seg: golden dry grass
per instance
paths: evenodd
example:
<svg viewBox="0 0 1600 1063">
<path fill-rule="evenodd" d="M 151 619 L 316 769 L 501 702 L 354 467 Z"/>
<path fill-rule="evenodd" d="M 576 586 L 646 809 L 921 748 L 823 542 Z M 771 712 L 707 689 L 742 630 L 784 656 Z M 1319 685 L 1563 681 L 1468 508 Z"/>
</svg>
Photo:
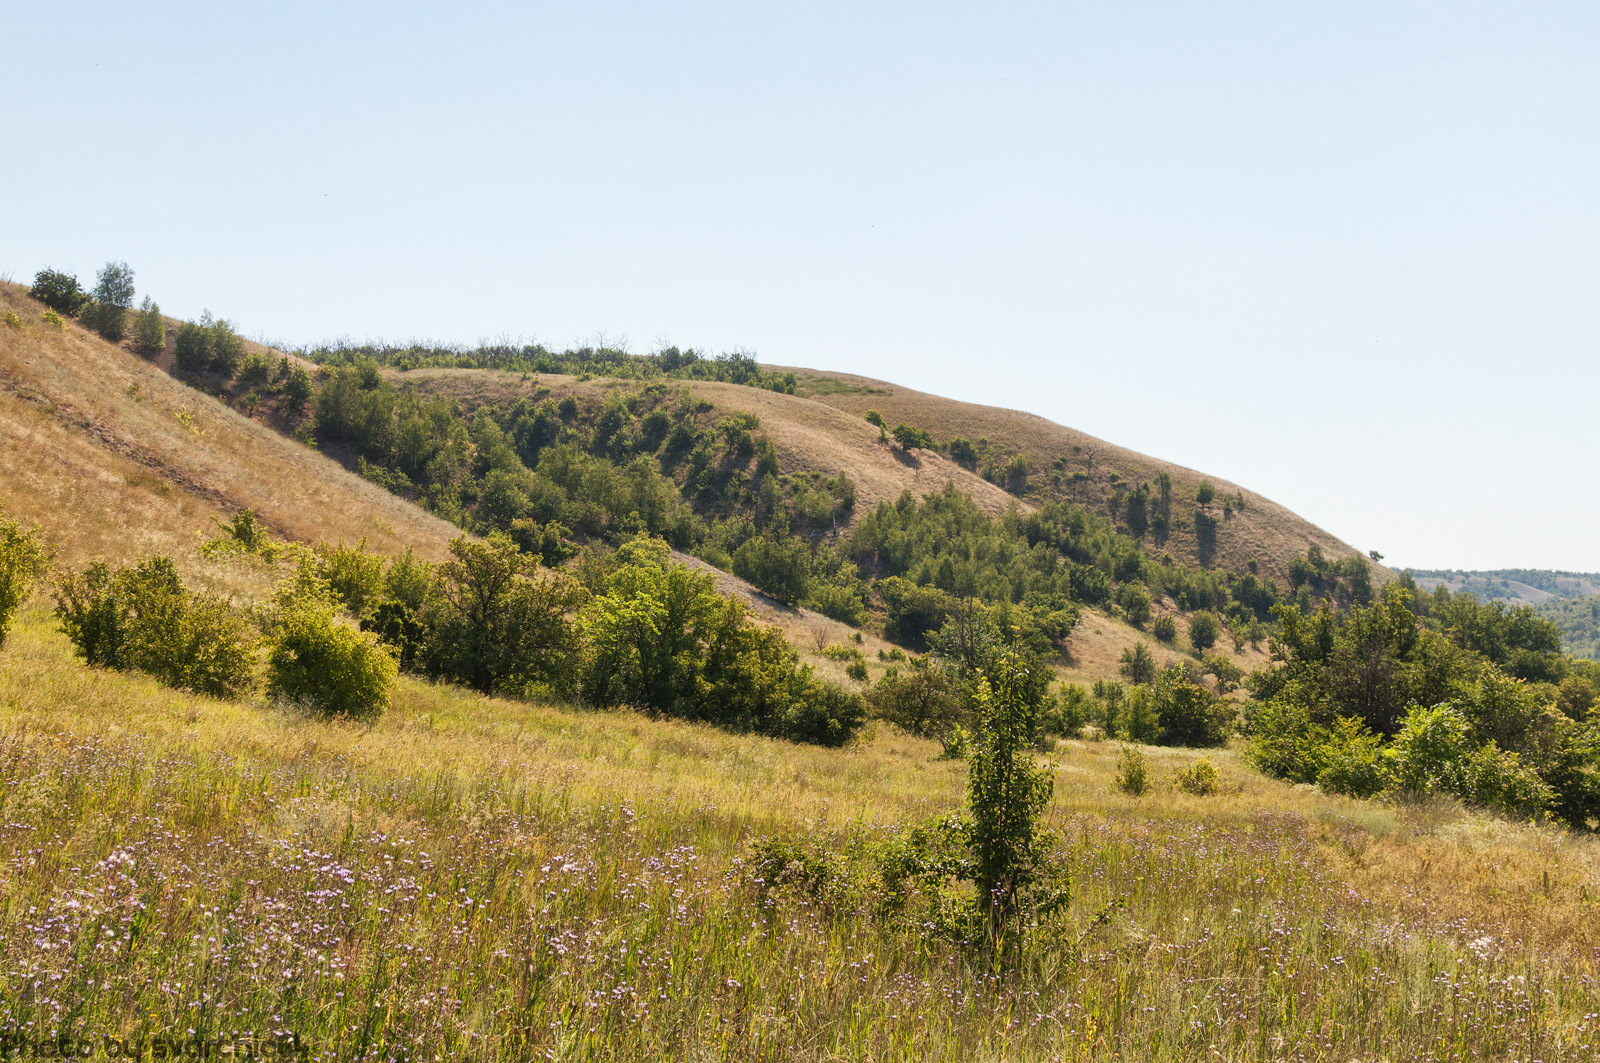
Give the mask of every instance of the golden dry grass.
<svg viewBox="0 0 1600 1063">
<path fill-rule="evenodd" d="M 421 556 L 437 559 L 456 529 L 339 467 L 336 463 L 171 378 L 157 366 L 70 323 L 58 327 L 40 320 L 41 307 L 14 284 L 0 286 L 0 306 L 16 312 L 23 327 L 0 330 L 0 510 L 11 518 L 42 527 L 60 562 L 78 567 L 94 559 L 122 560 L 152 553 L 172 554 L 189 574 L 227 586 L 229 575 L 200 561 L 193 549 L 198 537 L 216 534 L 215 522 L 242 508 L 254 509 L 279 537 L 302 542 L 368 539 L 373 550 L 396 554 L 410 546 Z"/>
<path fill-rule="evenodd" d="M 937 1060 L 1587 1060 L 1595 1051 L 1595 908 L 1600 850 L 1594 840 L 1472 815 L 1449 803 L 1396 807 L 1329 796 L 1255 775 L 1234 752 L 1146 748 L 1155 788 L 1136 799 L 1113 786 L 1119 743 L 1066 741 L 1044 761 L 1056 777 L 1049 822 L 1063 834 L 1074 896 L 1060 934 L 1038 937 L 1029 961 L 1001 979 L 956 946 L 882 922 L 870 906 L 833 913 L 789 901 L 767 908 L 747 877 L 751 842 L 774 834 L 847 855 L 963 802 L 964 764 L 935 759 L 936 747 L 880 726 L 850 748 L 829 751 L 624 714 L 597 714 L 496 699 L 405 680 L 390 712 L 370 728 L 307 719 L 255 702 L 221 702 L 166 690 L 143 678 L 83 668 L 39 606 L 28 608 L 0 660 L 0 806 L 14 852 L 0 858 L 0 1012 L 14 1021 L 136 1039 L 169 1030 L 293 1029 L 330 1058 Z M 1202 798 L 1175 789 L 1175 775 L 1203 755 L 1219 768 L 1221 792 Z"/>
<path fill-rule="evenodd" d="M 1316 543 L 1330 559 L 1362 553 L 1278 504 L 1231 481 L 1139 453 L 1025 412 L 962 402 L 847 373 L 769 365 L 771 370 L 795 372 L 801 381 L 800 393 L 813 392 L 814 400 L 857 417 L 876 408 L 890 425 L 901 422 L 927 428 L 942 442 L 961 435 L 976 443 L 982 437 L 1005 449 L 1030 456 L 1030 498 L 1045 495 L 1054 460 L 1064 459 L 1066 473 L 1089 471 L 1092 483 L 1077 491 L 1066 485 L 1052 493 L 1104 509 L 1112 491 L 1108 478 L 1114 473 L 1127 483 L 1152 482 L 1164 471 L 1173 479 L 1173 516 L 1186 522 L 1163 548 L 1188 563 L 1198 563 L 1197 547 L 1190 517 L 1198 484 L 1207 479 L 1218 489 L 1218 499 L 1209 509 L 1220 522 L 1215 567 L 1243 572 L 1247 560 L 1256 560 L 1263 574 L 1286 583 L 1288 563 Z M 1243 492 L 1245 508 L 1224 519 L 1221 500 Z M 1392 574 L 1378 566 L 1374 574 L 1380 581 Z"/>
</svg>

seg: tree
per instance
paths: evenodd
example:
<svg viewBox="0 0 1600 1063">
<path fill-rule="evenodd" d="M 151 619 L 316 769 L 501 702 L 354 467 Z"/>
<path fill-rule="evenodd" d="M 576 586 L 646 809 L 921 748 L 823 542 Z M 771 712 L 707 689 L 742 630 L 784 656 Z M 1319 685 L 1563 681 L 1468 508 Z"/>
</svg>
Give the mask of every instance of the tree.
<svg viewBox="0 0 1600 1063">
<path fill-rule="evenodd" d="M 428 634 L 420 657 L 428 672 L 459 681 L 483 693 L 520 692 L 539 684 L 561 691 L 570 679 L 577 652 L 576 633 L 566 617 L 584 599 L 582 588 L 566 573 L 539 572 L 538 558 L 522 553 L 510 538 L 498 531 L 479 543 L 460 537 L 450 543 L 451 560 L 438 567 L 441 594 L 425 605 L 421 621 Z"/>
<path fill-rule="evenodd" d="M 875 410 L 868 410 L 864 416 L 864 420 L 878 428 L 880 433 L 878 441 L 883 442 L 887 440 L 888 436 L 885 423 L 881 414 Z"/>
<path fill-rule="evenodd" d="M 794 606 L 806 596 L 810 584 L 811 560 L 804 541 L 793 537 L 763 537 L 747 540 L 733 555 L 733 574 L 750 582 L 760 591 L 784 605 Z"/>
<path fill-rule="evenodd" d="M 35 587 L 45 572 L 48 556 L 38 537 L 36 529 L 29 529 L 16 522 L 0 518 L 0 647 L 3 647 L 10 624 L 16 611 L 32 594 Z"/>
<path fill-rule="evenodd" d="M 245 351 L 243 339 L 237 335 L 231 323 L 224 319 L 217 319 L 211 323 L 209 340 L 210 360 L 209 368 L 220 373 L 226 378 L 232 378 L 237 372 L 243 360 Z"/>
<path fill-rule="evenodd" d="M 1150 617 L 1152 609 L 1151 599 L 1148 591 L 1142 583 L 1128 581 L 1120 588 L 1117 597 L 1117 603 L 1122 609 L 1130 624 L 1141 629 Z"/>
<path fill-rule="evenodd" d="M 29 292 L 30 296 L 54 310 L 76 316 L 92 301 L 92 296 L 82 290 L 76 275 L 45 268 L 37 273 Z"/>
<path fill-rule="evenodd" d="M 937 449 L 937 444 L 928 432 L 920 428 L 901 423 L 891 432 L 902 450 L 908 451 L 915 448 L 933 450 Z"/>
<path fill-rule="evenodd" d="M 979 679 L 975 699 L 975 723 L 969 760 L 968 801 L 973 820 L 972 843 L 979 908 L 986 913 L 990 939 L 998 954 L 1020 946 L 1022 895 L 1037 879 L 1042 860 L 1037 821 L 1052 797 L 1054 776 L 1034 763 L 1030 750 L 1037 724 L 1037 709 L 1024 694 L 1029 672 L 1015 653 L 1004 653 Z"/>
<path fill-rule="evenodd" d="M 1191 646 L 1198 653 L 1203 653 L 1213 647 L 1219 634 L 1219 626 L 1215 615 L 1208 611 L 1202 610 L 1191 615 L 1188 626 L 1188 635 Z"/>
<path fill-rule="evenodd" d="M 916 737 L 937 739 L 948 757 L 955 754 L 963 739 L 957 736 L 971 720 L 957 685 L 951 677 L 924 658 L 912 658 L 908 672 L 891 669 L 878 681 L 867 695 L 867 702 L 876 716 L 892 723 Z"/>
<path fill-rule="evenodd" d="M 158 353 L 164 348 L 166 339 L 166 325 L 158 305 L 147 296 L 143 301 L 134 328 L 135 349 L 146 355 L 152 355 Z"/>
<path fill-rule="evenodd" d="M 1208 481 L 1202 481 L 1197 489 L 1196 496 L 1196 501 L 1201 505 L 1206 505 L 1213 501 L 1216 495 L 1216 490 L 1213 484 Z"/>
<path fill-rule="evenodd" d="M 124 262 L 108 262 L 99 272 L 96 286 L 92 294 L 93 303 L 83 312 L 83 321 L 105 338 L 114 342 L 121 339 L 126 331 L 126 316 L 135 294 L 133 270 Z"/>
<path fill-rule="evenodd" d="M 303 411 L 313 394 L 314 388 L 310 377 L 304 367 L 295 366 L 289 373 L 283 387 L 284 400 L 290 412 L 297 414 Z"/>
<path fill-rule="evenodd" d="M 211 334 L 208 324 L 190 320 L 180 325 L 175 338 L 175 365 L 181 371 L 193 374 L 205 372 L 212 365 Z"/>
<path fill-rule="evenodd" d="M 1131 682 L 1138 684 L 1148 684 L 1154 680 L 1156 673 L 1156 661 L 1142 639 L 1132 647 L 1124 650 L 1120 658 L 1119 672 Z"/>
</svg>

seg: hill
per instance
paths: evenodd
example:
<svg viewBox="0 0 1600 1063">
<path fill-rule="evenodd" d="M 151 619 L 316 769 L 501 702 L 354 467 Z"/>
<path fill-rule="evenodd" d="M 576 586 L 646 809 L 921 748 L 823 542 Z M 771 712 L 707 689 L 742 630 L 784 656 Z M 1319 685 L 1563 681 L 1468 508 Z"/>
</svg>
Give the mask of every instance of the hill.
<svg viewBox="0 0 1600 1063">
<path fill-rule="evenodd" d="M 216 535 L 215 521 L 252 508 L 276 535 L 302 542 L 367 540 L 372 549 L 391 554 L 412 548 L 421 556 L 437 560 L 457 529 L 347 471 L 337 463 L 170 376 L 171 336 L 164 356 L 151 362 L 72 323 L 50 324 L 19 284 L 0 286 L 0 309 L 17 314 L 18 325 L 0 325 L 0 507 L 11 518 L 42 527 L 62 563 L 78 568 L 93 560 L 119 561 L 135 555 L 169 553 L 187 573 L 232 594 L 260 592 L 259 573 L 203 562 L 194 549 L 200 536 Z"/>
<path fill-rule="evenodd" d="M 714 404 L 718 411 L 752 413 L 777 448 L 785 473 L 845 473 L 858 483 L 857 516 L 908 491 L 919 497 L 952 482 L 986 511 L 997 515 L 1014 505 L 1027 512 L 1051 500 L 1076 502 L 1104 514 L 1130 534 L 1130 503 L 1141 485 L 1149 485 L 1144 546 L 1153 557 L 1166 553 L 1184 563 L 1243 574 L 1252 560 L 1262 575 L 1287 585 L 1291 563 L 1315 544 L 1331 561 L 1362 553 L 1276 503 L 1227 480 L 1131 451 L 1030 414 L 961 402 L 862 377 L 779 366 L 763 366 L 772 373 L 793 373 L 798 383 L 795 395 L 715 381 L 671 382 Z M 425 395 L 445 395 L 460 403 L 467 415 L 485 404 L 509 405 L 542 393 L 599 396 L 626 383 L 612 378 L 448 368 L 423 368 L 385 373 L 392 382 L 410 385 Z M 935 450 L 908 451 L 879 441 L 879 432 L 861 418 L 875 408 L 891 426 L 901 422 L 930 430 L 943 445 L 958 437 L 971 441 L 980 454 L 970 469 Z M 1168 534 L 1159 534 L 1152 518 L 1162 509 L 1158 482 L 1163 473 L 1171 479 Z M 1005 490 L 1006 470 L 1021 456 L 1026 472 Z M 1201 483 L 1210 483 L 1217 494 L 1207 505 L 1195 501 Z M 1392 578 L 1390 570 L 1373 565 L 1375 583 Z"/>
<path fill-rule="evenodd" d="M 1443 584 L 1451 593 L 1469 592 L 1481 600 L 1503 600 L 1507 602 L 1534 605 L 1600 594 L 1600 574 L 1545 570 L 1512 569 L 1471 571 L 1457 570 L 1425 570 L 1409 569 L 1410 574 L 1421 589 L 1430 591 Z"/>
<path fill-rule="evenodd" d="M 1600 660 L 1600 594 L 1585 597 L 1552 599 L 1534 606 L 1535 611 L 1561 628 L 1563 650 L 1571 655 L 1592 660 Z"/>
<path fill-rule="evenodd" d="M 1330 560 L 1366 555 L 1282 506 L 1234 482 L 1127 449 L 1029 413 L 967 403 L 852 374 L 775 366 L 773 371 L 796 373 L 798 394 L 858 417 L 876 409 L 889 424 L 905 423 L 930 430 L 943 442 L 962 436 L 980 450 L 980 461 L 998 472 L 1020 455 L 1026 462 L 1026 488 L 1017 493 L 1027 503 L 1064 498 L 1096 508 L 1129 529 L 1128 504 L 1140 484 L 1152 485 L 1151 515 L 1160 507 L 1158 482 L 1163 473 L 1171 479 L 1169 534 L 1163 541 L 1153 525 L 1145 539 L 1152 553 L 1169 552 L 1180 560 L 1242 573 L 1253 559 L 1263 575 L 1287 584 L 1290 564 L 1315 544 Z M 1215 500 L 1203 506 L 1195 501 L 1202 482 L 1215 488 Z M 1374 582 L 1385 582 L 1393 573 L 1374 564 Z M 1214 538 L 1207 543 L 1206 524 L 1215 527 Z"/>
</svg>

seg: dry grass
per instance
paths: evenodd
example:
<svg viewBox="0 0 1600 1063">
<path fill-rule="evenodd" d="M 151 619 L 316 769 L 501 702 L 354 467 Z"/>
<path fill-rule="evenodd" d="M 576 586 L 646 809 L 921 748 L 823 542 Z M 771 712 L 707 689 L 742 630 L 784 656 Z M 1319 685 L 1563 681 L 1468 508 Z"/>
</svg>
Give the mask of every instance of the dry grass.
<svg viewBox="0 0 1600 1063">
<path fill-rule="evenodd" d="M 801 392 L 815 394 L 811 401 L 834 407 L 858 418 L 869 409 L 877 409 L 891 425 L 901 421 L 929 429 L 941 442 L 962 435 L 975 442 L 985 437 L 1001 448 L 1026 454 L 1031 460 L 1029 498 L 1058 496 L 1105 509 L 1112 490 L 1109 479 L 1113 473 L 1128 483 L 1152 482 L 1164 471 L 1173 478 L 1173 517 L 1188 519 L 1199 482 L 1209 480 L 1219 491 L 1211 512 L 1220 521 L 1215 566 L 1242 572 L 1248 560 L 1257 560 L 1263 574 L 1286 584 L 1288 563 L 1315 542 L 1332 559 L 1361 553 L 1283 507 L 1230 481 L 1144 455 L 1027 413 L 966 403 L 846 373 L 775 366 L 765 368 L 795 372 L 801 379 Z M 1066 472 L 1089 471 L 1092 483 L 1080 489 L 1048 487 L 1053 461 L 1064 459 Z M 1193 565 L 1199 560 L 1192 526 L 1178 530 L 1163 549 Z M 1221 500 L 1243 491 L 1245 509 L 1224 520 Z M 1374 566 L 1379 581 L 1390 577 L 1389 570 Z"/>
<path fill-rule="evenodd" d="M 1062 924 L 1035 937 L 1029 962 L 999 976 L 956 945 L 878 920 L 864 902 L 824 911 L 793 897 L 764 909 L 740 861 L 756 837 L 790 835 L 856 860 L 891 831 L 961 803 L 963 767 L 884 727 L 847 750 L 821 750 L 622 714 L 593 714 L 492 699 L 405 680 L 391 712 L 370 729 L 308 720 L 260 704 L 211 701 L 80 666 L 37 605 L 29 608 L 0 659 L 0 1026 L 94 1037 L 294 1030 L 327 1059 L 1056 1060 L 1590 1060 L 1595 1043 L 1594 903 L 1600 860 L 1594 841 L 1472 816 L 1451 805 L 1390 808 L 1288 787 L 1245 770 L 1234 751 L 1211 751 L 1223 792 L 1198 798 L 1172 786 L 1195 752 L 1147 748 L 1156 788 L 1137 800 L 1113 787 L 1117 744 L 1067 742 L 1048 760 L 1057 778 L 1051 822 L 1062 833 L 1075 896 Z"/>
<path fill-rule="evenodd" d="M 118 560 L 156 552 L 181 556 L 187 572 L 207 580 L 226 579 L 224 572 L 199 564 L 192 549 L 198 535 L 215 535 L 214 521 L 242 508 L 254 509 L 280 537 L 305 542 L 367 539 L 376 551 L 396 554 L 411 545 L 422 557 L 439 558 L 456 529 L 339 467 L 335 463 L 169 377 L 156 366 L 70 323 L 61 328 L 40 321 L 41 308 L 18 285 L 0 285 L 0 305 L 15 310 L 25 325 L 0 331 L 0 512 L 44 529 L 63 563 L 77 566 L 98 558 Z"/>
</svg>

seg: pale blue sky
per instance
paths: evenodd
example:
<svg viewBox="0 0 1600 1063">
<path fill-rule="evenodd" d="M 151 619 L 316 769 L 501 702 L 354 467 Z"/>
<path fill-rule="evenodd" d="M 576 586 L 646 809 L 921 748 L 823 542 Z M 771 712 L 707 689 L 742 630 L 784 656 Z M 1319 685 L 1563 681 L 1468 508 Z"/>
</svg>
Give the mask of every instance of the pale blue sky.
<svg viewBox="0 0 1600 1063">
<path fill-rule="evenodd" d="M 295 343 L 338 337 L 468 341 L 507 333 L 561 346 L 603 333 L 645 351 L 659 343 L 755 350 L 764 361 L 849 370 L 960 398 L 1023 409 L 1251 487 L 1399 566 L 1600 568 L 1595 418 L 1600 381 L 1600 8 L 1592 3 L 1278 3 L 528 4 L 181 3 L 28 5 L 7 14 L 0 271 L 22 281 L 47 264 L 90 278 L 107 258 L 134 266 L 139 290 L 179 317 L 210 309 L 254 335 Z"/>
</svg>

